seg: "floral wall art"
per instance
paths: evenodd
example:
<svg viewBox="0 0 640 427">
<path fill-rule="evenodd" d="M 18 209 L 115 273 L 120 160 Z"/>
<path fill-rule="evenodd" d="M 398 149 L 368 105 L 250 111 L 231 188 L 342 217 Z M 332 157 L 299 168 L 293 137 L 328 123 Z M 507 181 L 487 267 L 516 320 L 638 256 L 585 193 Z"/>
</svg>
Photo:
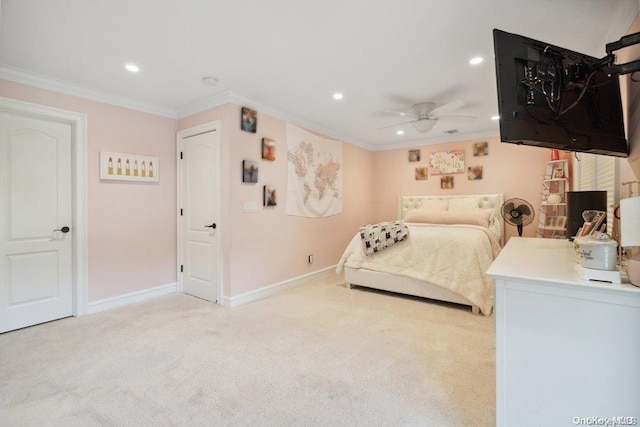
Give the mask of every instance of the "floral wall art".
<svg viewBox="0 0 640 427">
<path fill-rule="evenodd" d="M 465 172 L 464 162 L 465 154 L 464 150 L 453 150 L 451 151 L 435 152 L 429 154 L 429 164 L 432 175 L 438 175 L 462 173 Z"/>
</svg>

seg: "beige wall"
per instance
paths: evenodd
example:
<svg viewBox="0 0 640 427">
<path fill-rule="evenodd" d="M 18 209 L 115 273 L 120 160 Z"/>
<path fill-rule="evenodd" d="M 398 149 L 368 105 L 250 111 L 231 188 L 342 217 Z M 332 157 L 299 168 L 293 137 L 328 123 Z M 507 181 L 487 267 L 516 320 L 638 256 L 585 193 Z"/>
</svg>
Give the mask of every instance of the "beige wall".
<svg viewBox="0 0 640 427">
<path fill-rule="evenodd" d="M 343 142 L 343 213 L 326 218 L 304 218 L 285 215 L 287 178 L 286 139 L 286 122 L 258 112 L 257 134 L 240 131 L 240 106 L 228 104 L 181 120 L 177 126 L 181 130 L 214 120 L 222 120 L 222 185 L 224 269 L 224 292 L 226 296 L 235 296 L 336 264 L 346 245 L 361 225 L 372 221 L 373 186 L 373 153 Z M 259 178 L 257 184 L 241 183 L 241 164 L 244 159 L 259 161 Z M 264 136 L 276 141 L 276 161 L 261 160 L 261 141 Z M 275 185 L 277 190 L 277 207 L 262 208 L 263 185 Z M 243 201 L 258 202 L 257 213 L 242 213 Z M 307 254 L 313 254 L 315 262 L 311 265 L 307 265 Z"/>
<path fill-rule="evenodd" d="M 551 150 L 542 148 L 502 143 L 496 138 L 488 138 L 383 151 L 374 153 L 375 222 L 396 219 L 398 196 L 403 195 L 422 195 L 503 193 L 506 199 L 515 197 L 525 199 L 535 207 L 537 217 L 541 199 L 542 181 L 545 170 L 545 162 L 549 161 Z M 465 166 L 483 166 L 483 180 L 469 180 L 466 173 L 454 175 L 454 188 L 447 190 L 440 189 L 440 176 L 430 174 L 426 181 L 415 180 L 414 171 L 416 167 L 428 167 L 428 154 L 432 152 L 460 149 L 465 150 Z M 487 156 L 473 156 L 473 143 L 488 141 L 489 151 Z M 421 149 L 421 162 L 408 162 L 408 149 Z M 535 236 L 537 228 L 537 219 L 534 223 L 524 228 L 523 236 Z M 517 235 L 516 227 L 505 225 L 505 233 L 506 237 Z M 568 158 L 570 154 L 562 153 L 563 158 Z"/>
<path fill-rule="evenodd" d="M 640 83 L 632 82 L 631 75 L 621 76 L 621 82 L 623 106 L 623 110 L 625 114 L 626 134 L 628 140 L 630 151 L 629 159 L 620 161 L 621 167 L 621 181 L 624 182 L 640 179 L 640 161 L 637 160 L 640 156 Z M 616 52 L 617 58 L 616 63 L 620 64 L 636 60 L 640 58 L 640 43 L 620 50 Z M 627 32 L 627 34 L 640 32 L 640 13 L 636 18 Z M 636 160 L 636 168 L 635 174 L 630 165 L 630 161 Z"/>
<path fill-rule="evenodd" d="M 87 188 L 88 280 L 88 296 L 89 302 L 176 282 L 176 215 L 175 142 L 176 120 L 160 117 L 6 81 L 0 79 L 0 96 L 82 113 L 88 116 L 87 169 Z M 99 151 L 111 151 L 160 157 L 160 181 L 156 183 L 101 182 L 99 178 Z"/>
</svg>

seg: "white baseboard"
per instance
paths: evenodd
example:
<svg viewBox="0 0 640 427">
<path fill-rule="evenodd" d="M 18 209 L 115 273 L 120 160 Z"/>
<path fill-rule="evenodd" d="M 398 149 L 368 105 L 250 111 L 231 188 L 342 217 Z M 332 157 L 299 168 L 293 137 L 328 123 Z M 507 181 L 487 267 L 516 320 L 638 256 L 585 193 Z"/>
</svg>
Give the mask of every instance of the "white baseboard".
<svg viewBox="0 0 640 427">
<path fill-rule="evenodd" d="M 86 314 L 91 314 L 131 304 L 146 301 L 161 296 L 178 292 L 177 291 L 177 282 L 168 284 L 130 293 L 95 301 L 88 303 L 87 311 Z"/>
<path fill-rule="evenodd" d="M 336 268 L 336 264 L 316 271 L 287 280 L 282 282 L 267 286 L 232 297 L 222 296 L 219 301 L 220 305 L 228 307 L 234 307 L 254 302 L 283 291 L 300 285 L 314 276 L 320 276 L 330 270 Z"/>
</svg>

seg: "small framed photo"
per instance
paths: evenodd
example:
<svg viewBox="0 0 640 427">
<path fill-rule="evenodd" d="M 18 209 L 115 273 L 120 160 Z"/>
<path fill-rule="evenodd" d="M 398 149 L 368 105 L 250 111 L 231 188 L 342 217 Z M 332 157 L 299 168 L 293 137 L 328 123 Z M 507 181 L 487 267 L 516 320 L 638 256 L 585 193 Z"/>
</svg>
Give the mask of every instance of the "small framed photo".
<svg viewBox="0 0 640 427">
<path fill-rule="evenodd" d="M 476 156 L 484 156 L 488 155 L 488 142 L 478 142 L 473 144 L 473 155 Z"/>
<path fill-rule="evenodd" d="M 552 178 L 556 179 L 560 178 L 564 178 L 564 172 L 563 168 L 554 168 Z"/>
<path fill-rule="evenodd" d="M 427 180 L 428 178 L 428 169 L 427 167 L 423 167 L 421 168 L 415 168 L 415 180 Z"/>
<path fill-rule="evenodd" d="M 483 176 L 483 167 L 481 166 L 471 166 L 473 167 L 468 167 L 468 179 L 471 180 L 481 180 Z"/>
<path fill-rule="evenodd" d="M 441 189 L 453 189 L 454 187 L 454 177 L 450 175 L 446 175 L 448 176 L 442 176 L 441 179 Z"/>
<path fill-rule="evenodd" d="M 271 186 L 265 185 L 263 189 L 263 206 L 268 207 L 277 206 L 276 195 L 276 190 L 275 186 Z"/>
<path fill-rule="evenodd" d="M 242 182 L 247 183 L 258 183 L 258 164 L 256 161 L 248 160 L 243 160 L 242 167 Z"/>
<path fill-rule="evenodd" d="M 242 107 L 241 112 L 241 130 L 252 133 L 256 133 L 257 129 L 257 111 L 253 110 L 246 107 Z"/>
<path fill-rule="evenodd" d="M 411 162 L 419 162 L 421 157 L 421 153 L 419 149 L 415 149 L 417 150 L 409 150 L 408 155 L 408 161 Z"/>
<path fill-rule="evenodd" d="M 267 138 L 262 138 L 262 159 L 265 160 L 273 161 L 277 158 L 275 156 L 276 144 L 274 140 Z"/>
</svg>

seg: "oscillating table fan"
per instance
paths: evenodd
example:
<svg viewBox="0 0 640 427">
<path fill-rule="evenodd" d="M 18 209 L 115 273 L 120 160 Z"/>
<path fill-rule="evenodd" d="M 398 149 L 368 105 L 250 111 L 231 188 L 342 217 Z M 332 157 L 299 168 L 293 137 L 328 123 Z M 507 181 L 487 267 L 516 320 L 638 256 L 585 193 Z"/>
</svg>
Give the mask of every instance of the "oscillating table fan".
<svg viewBox="0 0 640 427">
<path fill-rule="evenodd" d="M 522 237 L 523 227 L 530 224 L 533 220 L 535 215 L 532 205 L 528 202 L 519 198 L 512 198 L 505 201 L 502 206 L 501 211 L 503 219 L 509 224 L 517 226 L 518 235 Z"/>
</svg>

